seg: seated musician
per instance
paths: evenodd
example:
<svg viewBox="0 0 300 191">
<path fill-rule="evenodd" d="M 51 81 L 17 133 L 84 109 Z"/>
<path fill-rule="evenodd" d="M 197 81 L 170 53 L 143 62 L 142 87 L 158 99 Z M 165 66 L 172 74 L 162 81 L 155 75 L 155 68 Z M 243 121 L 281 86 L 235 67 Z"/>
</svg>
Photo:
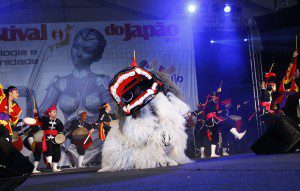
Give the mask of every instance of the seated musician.
<svg viewBox="0 0 300 191">
<path fill-rule="evenodd" d="M 57 165 L 60 159 L 61 155 L 61 145 L 56 143 L 55 140 L 55 136 L 59 134 L 62 134 L 64 129 L 63 123 L 58 119 L 57 118 L 57 110 L 56 105 L 53 106 L 49 108 L 48 108 L 46 112 L 44 113 L 46 116 L 39 117 L 37 113 L 37 111 L 38 110 L 34 109 L 35 118 L 36 116 L 38 118 L 38 122 L 41 123 L 42 130 L 44 130 L 44 135 L 42 144 L 42 148 L 43 152 L 46 157 L 47 162 L 51 164 L 53 172 L 60 172 L 61 170 L 57 168 Z"/>
<path fill-rule="evenodd" d="M 86 122 L 88 115 L 87 111 L 83 108 L 79 108 L 77 111 L 77 119 L 73 120 L 70 125 L 68 131 L 69 129 L 69 138 L 70 138 L 72 143 L 76 146 L 77 154 L 78 152 L 78 167 L 83 167 L 83 162 L 85 154 L 85 150 L 87 149 L 87 146 L 83 146 L 86 145 L 84 144 L 85 140 L 87 137 L 84 137 L 80 142 L 76 141 L 72 135 L 75 135 L 72 133 L 76 130 L 79 130 L 79 128 L 86 128 L 89 132 L 90 135 L 94 130 L 92 124 L 90 124 Z M 86 142 L 86 144 L 90 144 L 90 145 L 92 144 L 91 140 L 90 142 Z"/>
<path fill-rule="evenodd" d="M 99 117 L 97 121 L 97 123 L 100 123 L 99 129 L 98 134 L 99 132 L 99 138 L 104 142 L 107 135 L 111 128 L 111 126 L 109 124 L 111 121 L 116 120 L 116 115 L 111 113 L 111 107 L 109 103 L 105 103 L 101 105 L 99 109 Z"/>
</svg>

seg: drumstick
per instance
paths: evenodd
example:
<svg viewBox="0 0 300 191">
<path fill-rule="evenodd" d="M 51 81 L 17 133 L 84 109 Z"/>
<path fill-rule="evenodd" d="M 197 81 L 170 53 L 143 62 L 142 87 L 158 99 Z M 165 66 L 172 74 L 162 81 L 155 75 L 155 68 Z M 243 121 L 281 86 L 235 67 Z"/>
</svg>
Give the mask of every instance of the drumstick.
<svg viewBox="0 0 300 191">
<path fill-rule="evenodd" d="M 269 71 L 270 72 L 271 72 L 274 65 L 274 64 L 273 62 Z"/>
<path fill-rule="evenodd" d="M 296 36 L 296 51 L 297 49 L 297 34 Z"/>
<path fill-rule="evenodd" d="M 88 135 L 83 144 L 86 144 L 87 141 L 91 135 L 91 132 L 94 132 L 94 129 L 93 129 L 89 131 Z"/>
<path fill-rule="evenodd" d="M 223 87 L 222 86 L 222 84 L 223 80 L 221 80 L 219 88 Z"/>
<path fill-rule="evenodd" d="M 91 133 L 89 133 L 83 144 L 86 144 L 87 141 L 91 135 Z"/>
<path fill-rule="evenodd" d="M 35 110 L 36 108 L 36 102 L 34 97 L 32 96 L 34 107 Z"/>
</svg>

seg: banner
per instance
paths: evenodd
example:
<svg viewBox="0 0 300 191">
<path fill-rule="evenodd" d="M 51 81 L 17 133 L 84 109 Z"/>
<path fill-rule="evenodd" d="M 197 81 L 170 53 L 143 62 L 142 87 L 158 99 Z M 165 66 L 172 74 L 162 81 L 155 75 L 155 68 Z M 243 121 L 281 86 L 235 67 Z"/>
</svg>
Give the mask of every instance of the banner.
<svg viewBox="0 0 300 191">
<path fill-rule="evenodd" d="M 169 74 L 171 79 L 181 88 L 185 101 L 195 110 L 198 97 L 197 92 L 196 71 L 195 67 L 192 28 L 190 23 L 184 20 L 178 21 L 128 21 L 61 23 L 49 23 L 18 25 L 1 25 L 0 40 L 0 83 L 5 87 L 12 85 L 19 86 L 20 97 L 17 101 L 23 110 L 21 117 L 33 116 L 33 96 L 36 100 L 40 115 L 50 106 L 57 104 L 59 113 L 58 118 L 64 122 L 70 121 L 77 116 L 76 112 L 78 108 L 85 108 L 89 114 L 88 122 L 95 122 L 98 117 L 98 107 L 105 102 L 113 102 L 108 92 L 108 85 L 113 76 L 120 70 L 130 65 L 134 50 L 137 54 L 137 62 L 142 66 L 152 70 L 165 72 Z M 93 135 L 94 145 L 88 150 L 99 150 L 100 141 L 96 131 Z M 100 160 L 94 155 L 85 158 L 85 161 Z M 61 164 L 71 163 L 67 160 L 61 160 Z"/>
</svg>

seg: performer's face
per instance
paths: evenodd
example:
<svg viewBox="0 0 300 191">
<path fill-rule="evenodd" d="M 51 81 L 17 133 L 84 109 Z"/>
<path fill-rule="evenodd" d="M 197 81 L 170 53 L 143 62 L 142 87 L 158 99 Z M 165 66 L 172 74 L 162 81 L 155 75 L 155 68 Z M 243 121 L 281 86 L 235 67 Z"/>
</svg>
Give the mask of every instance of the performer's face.
<svg viewBox="0 0 300 191">
<path fill-rule="evenodd" d="M 9 91 L 9 95 L 13 100 L 18 99 L 19 95 L 19 94 L 18 90 L 14 90 L 10 92 Z"/>
<path fill-rule="evenodd" d="M 75 37 L 71 52 L 71 57 L 74 65 L 84 67 L 88 65 L 88 66 L 94 62 L 100 59 L 97 55 L 97 51 L 99 50 L 99 41 L 96 35 L 93 33 L 88 34 L 86 37 L 83 37 L 81 32 L 78 32 Z"/>
<path fill-rule="evenodd" d="M 108 105 L 105 110 L 108 114 L 109 113 L 111 112 L 111 107 L 108 103 Z"/>
<path fill-rule="evenodd" d="M 231 103 L 230 102 L 225 105 L 226 108 L 230 108 L 231 107 Z"/>
<path fill-rule="evenodd" d="M 57 116 L 57 110 L 52 110 L 52 111 L 48 113 L 49 117 L 54 118 L 58 117 Z"/>
<path fill-rule="evenodd" d="M 212 96 L 212 100 L 215 101 L 217 101 L 218 97 L 216 96 Z"/>
<path fill-rule="evenodd" d="M 271 87 L 273 92 L 276 92 L 276 85 L 272 85 Z"/>
<path fill-rule="evenodd" d="M 87 113 L 85 112 L 86 113 L 82 113 L 80 116 L 81 121 L 86 121 L 87 119 Z"/>
</svg>

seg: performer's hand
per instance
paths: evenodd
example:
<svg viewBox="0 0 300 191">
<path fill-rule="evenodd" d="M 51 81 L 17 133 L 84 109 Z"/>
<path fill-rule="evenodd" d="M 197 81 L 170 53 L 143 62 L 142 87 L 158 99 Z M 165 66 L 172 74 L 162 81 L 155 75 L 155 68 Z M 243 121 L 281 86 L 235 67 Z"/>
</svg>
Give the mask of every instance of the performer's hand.
<svg viewBox="0 0 300 191">
<path fill-rule="evenodd" d="M 91 133 L 95 132 L 94 131 L 94 128 L 90 130 Z"/>
<path fill-rule="evenodd" d="M 294 51 L 293 57 L 297 57 L 298 55 L 298 50 Z"/>
<path fill-rule="evenodd" d="M 247 101 L 243 102 L 243 104 L 248 104 L 249 102 L 250 101 Z"/>
<path fill-rule="evenodd" d="M 222 90 L 222 88 L 218 88 L 217 92 L 220 93 Z"/>
<path fill-rule="evenodd" d="M 237 109 L 238 111 L 240 107 L 241 109 L 241 105 L 237 105 Z"/>
<path fill-rule="evenodd" d="M 266 84 L 265 81 L 262 81 L 261 88 L 264 89 L 266 88 Z"/>
</svg>

